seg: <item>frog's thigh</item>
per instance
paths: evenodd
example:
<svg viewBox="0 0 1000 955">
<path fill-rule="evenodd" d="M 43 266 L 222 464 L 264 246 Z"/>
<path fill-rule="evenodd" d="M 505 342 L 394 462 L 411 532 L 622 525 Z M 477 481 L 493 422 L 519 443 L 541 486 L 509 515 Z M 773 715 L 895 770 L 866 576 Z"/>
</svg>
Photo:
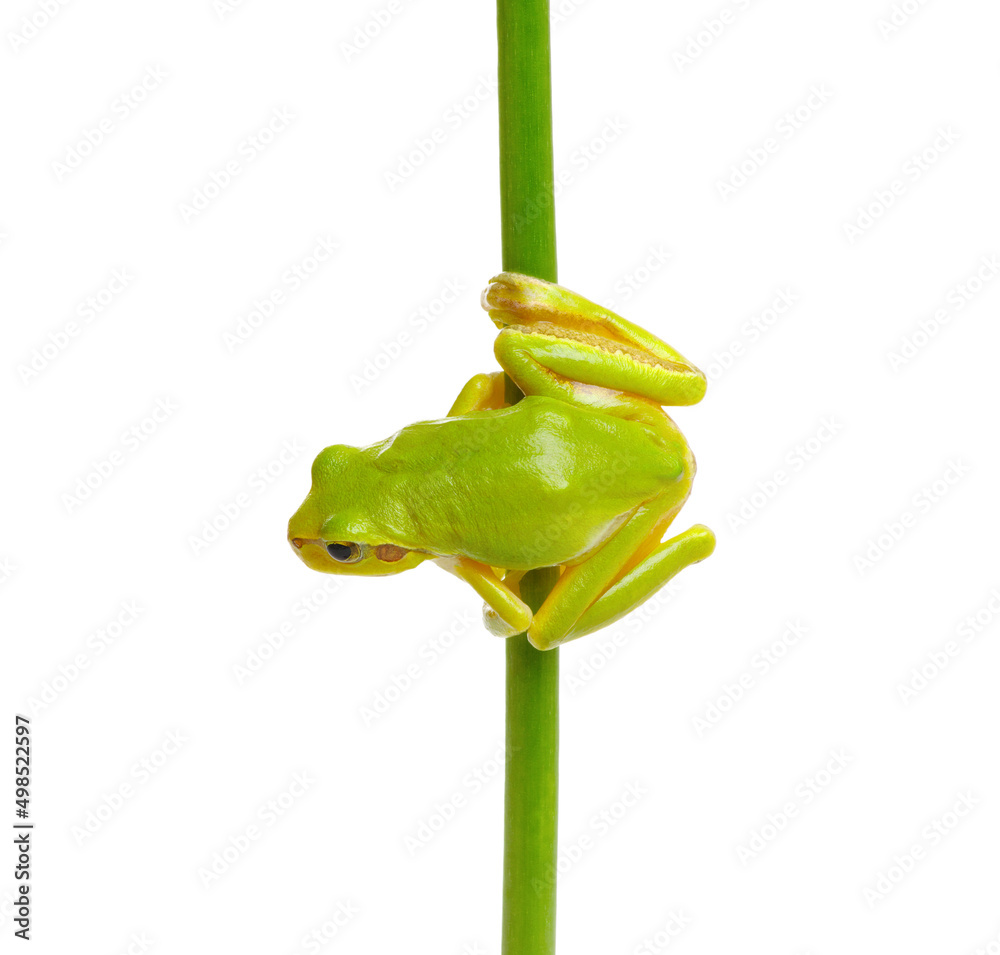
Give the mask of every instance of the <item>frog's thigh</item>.
<svg viewBox="0 0 1000 955">
<path fill-rule="evenodd" d="M 573 640 L 613 623 L 646 601 L 681 570 L 708 557 L 715 548 L 715 536 L 705 525 L 695 525 L 682 533 L 658 545 L 648 556 L 618 578 L 583 614 L 563 642 Z"/>
<path fill-rule="evenodd" d="M 649 356 L 637 349 L 589 333 L 538 322 L 529 328 L 515 325 L 505 327 L 496 338 L 494 349 L 498 362 L 525 394 L 542 395 L 612 410 L 627 400 L 626 396 L 635 395 L 662 405 L 692 404 L 701 399 L 706 384 L 702 375 L 689 367 Z"/>
<path fill-rule="evenodd" d="M 502 372 L 479 374 L 472 377 L 463 388 L 448 413 L 449 417 L 463 415 L 482 410 L 497 410 L 505 407 L 504 376 Z"/>
<path fill-rule="evenodd" d="M 583 563 L 567 567 L 534 617 L 528 632 L 529 641 L 538 649 L 547 650 L 565 641 L 581 617 L 630 565 L 637 552 L 641 552 L 650 535 L 662 533 L 664 516 L 676 508 L 676 501 L 670 502 L 667 497 L 660 497 L 640 506 L 617 532 Z"/>
<path fill-rule="evenodd" d="M 487 565 L 465 558 L 437 558 L 436 562 L 445 569 L 469 584 L 494 612 L 497 618 L 487 615 L 487 627 L 493 633 L 500 636 L 510 636 L 527 631 L 532 619 L 532 611 Z"/>
</svg>

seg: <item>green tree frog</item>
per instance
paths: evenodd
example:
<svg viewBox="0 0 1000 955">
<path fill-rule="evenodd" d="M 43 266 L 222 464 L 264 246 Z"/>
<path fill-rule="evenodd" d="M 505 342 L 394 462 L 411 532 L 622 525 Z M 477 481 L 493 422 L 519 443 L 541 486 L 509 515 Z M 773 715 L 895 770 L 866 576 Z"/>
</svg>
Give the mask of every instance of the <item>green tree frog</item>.
<svg viewBox="0 0 1000 955">
<path fill-rule="evenodd" d="M 705 394 L 706 377 L 678 352 L 648 332 L 563 287 L 509 271 L 492 278 L 481 301 L 498 329 L 495 358 L 526 397 L 508 406 L 502 372 L 475 375 L 461 391 L 447 417 L 408 425 L 388 439 L 364 448 L 334 445 L 320 452 L 312 466 L 312 489 L 289 523 L 287 536 L 296 554 L 312 569 L 330 573 L 377 576 L 399 573 L 430 559 L 466 582 L 485 600 L 484 621 L 489 632 L 504 637 L 526 632 L 532 645 L 544 651 L 610 624 L 634 609 L 685 567 L 706 558 L 714 549 L 714 533 L 699 524 L 663 542 L 662 538 L 690 493 L 696 462 L 682 434 L 660 406 L 696 404 Z M 519 579 L 531 568 L 559 566 L 559 580 L 536 614 L 519 597 Z"/>
</svg>

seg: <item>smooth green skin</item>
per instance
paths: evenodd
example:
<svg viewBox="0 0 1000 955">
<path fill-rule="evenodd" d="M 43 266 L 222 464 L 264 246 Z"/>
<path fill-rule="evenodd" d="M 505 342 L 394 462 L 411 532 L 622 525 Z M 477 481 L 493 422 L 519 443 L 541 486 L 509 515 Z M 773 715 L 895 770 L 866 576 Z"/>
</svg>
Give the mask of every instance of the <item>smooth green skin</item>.
<svg viewBox="0 0 1000 955">
<path fill-rule="evenodd" d="M 288 538 L 306 565 L 324 572 L 373 576 L 397 573 L 430 558 L 471 584 L 484 599 L 487 629 L 503 637 L 525 632 L 534 647 L 545 650 L 607 625 L 635 608 L 682 568 L 709 555 L 715 544 L 711 531 L 699 525 L 661 544 L 663 534 L 689 494 L 696 464 L 683 436 L 659 405 L 696 403 L 705 392 L 705 376 L 675 351 L 649 333 L 560 286 L 514 273 L 501 273 L 483 293 L 483 304 L 501 331 L 495 345 L 497 360 L 527 397 L 512 406 L 504 406 L 502 374 L 474 376 L 463 390 L 447 418 L 410 425 L 383 442 L 361 449 L 337 445 L 323 450 L 313 463 L 311 492 L 289 523 Z M 536 614 L 521 600 L 516 585 L 525 570 L 553 566 L 563 568 L 557 583 Z M 330 543 L 348 544 L 355 553 L 351 563 L 338 562 L 326 550 Z"/>
</svg>

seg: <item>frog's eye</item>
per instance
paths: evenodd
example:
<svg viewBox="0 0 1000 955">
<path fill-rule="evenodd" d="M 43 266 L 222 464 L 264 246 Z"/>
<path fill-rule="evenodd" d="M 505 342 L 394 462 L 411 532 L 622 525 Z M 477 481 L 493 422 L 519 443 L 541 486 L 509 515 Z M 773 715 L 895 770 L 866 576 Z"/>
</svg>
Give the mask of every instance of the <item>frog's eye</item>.
<svg viewBox="0 0 1000 955">
<path fill-rule="evenodd" d="M 361 559 L 361 554 L 360 547 L 354 543 L 349 543 L 335 542 L 327 544 L 327 550 L 331 557 L 335 560 L 342 563 L 353 563 Z"/>
</svg>

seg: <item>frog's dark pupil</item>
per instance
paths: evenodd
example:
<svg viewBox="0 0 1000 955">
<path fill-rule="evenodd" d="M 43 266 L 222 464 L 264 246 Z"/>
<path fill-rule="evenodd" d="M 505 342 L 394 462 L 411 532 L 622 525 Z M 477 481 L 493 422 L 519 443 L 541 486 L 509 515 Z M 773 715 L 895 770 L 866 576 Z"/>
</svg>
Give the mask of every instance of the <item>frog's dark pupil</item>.
<svg viewBox="0 0 1000 955">
<path fill-rule="evenodd" d="M 351 559 L 353 551 L 352 547 L 346 544 L 338 543 L 331 543 L 326 546 L 329 553 L 336 561 L 344 562 Z"/>
</svg>

